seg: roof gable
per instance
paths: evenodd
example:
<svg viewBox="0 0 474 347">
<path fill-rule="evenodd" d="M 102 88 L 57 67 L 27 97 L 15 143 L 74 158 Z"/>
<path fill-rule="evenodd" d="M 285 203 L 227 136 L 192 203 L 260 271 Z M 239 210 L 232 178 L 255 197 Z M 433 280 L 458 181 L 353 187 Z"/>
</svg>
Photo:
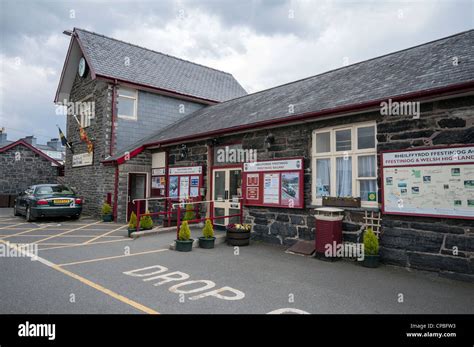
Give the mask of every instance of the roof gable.
<svg viewBox="0 0 474 347">
<path fill-rule="evenodd" d="M 36 148 L 30 144 L 20 139 L 5 146 L 0 148 L 0 153 L 6 152 L 8 150 L 20 145 L 25 147 L 31 150 L 35 153 L 39 155 L 43 158 L 49 161 L 55 165 L 58 166 L 63 166 L 61 163 L 54 159 L 49 156 L 40 150 Z"/>
</svg>

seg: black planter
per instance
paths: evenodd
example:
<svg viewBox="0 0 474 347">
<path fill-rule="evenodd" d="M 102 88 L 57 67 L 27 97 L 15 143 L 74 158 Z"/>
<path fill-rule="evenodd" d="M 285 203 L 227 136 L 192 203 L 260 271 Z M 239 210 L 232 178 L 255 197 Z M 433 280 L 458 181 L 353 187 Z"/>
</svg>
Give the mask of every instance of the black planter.
<svg viewBox="0 0 474 347">
<path fill-rule="evenodd" d="M 226 232 L 226 240 L 228 245 L 235 246 L 245 246 L 249 245 L 250 241 L 250 231 L 237 231 L 234 229 L 227 229 Z"/>
<path fill-rule="evenodd" d="M 192 246 L 194 241 L 193 239 L 182 241 L 184 240 L 175 240 L 175 242 L 176 248 L 175 246 L 176 251 L 184 252 L 188 252 L 192 250 Z"/>
<path fill-rule="evenodd" d="M 379 255 L 365 255 L 362 264 L 364 267 L 373 268 L 377 268 L 379 265 Z"/>
<path fill-rule="evenodd" d="M 102 216 L 103 222 L 112 222 L 113 220 L 113 215 L 111 214 L 107 215 L 104 215 Z"/>
<path fill-rule="evenodd" d="M 135 232 L 138 230 L 135 228 L 132 229 L 128 228 L 128 237 L 131 237 L 131 233 Z M 139 228 L 138 232 L 139 231 L 145 230 L 143 228 Z"/>
<path fill-rule="evenodd" d="M 213 237 L 211 238 L 199 237 L 199 247 L 202 248 L 206 249 L 210 249 L 214 248 L 215 240 L 217 238 Z"/>
</svg>

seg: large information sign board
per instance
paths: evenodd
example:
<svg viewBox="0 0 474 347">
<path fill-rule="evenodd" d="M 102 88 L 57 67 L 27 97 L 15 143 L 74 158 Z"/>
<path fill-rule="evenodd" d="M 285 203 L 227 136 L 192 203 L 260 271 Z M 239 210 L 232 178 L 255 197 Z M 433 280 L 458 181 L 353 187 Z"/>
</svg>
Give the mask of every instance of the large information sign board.
<svg viewBox="0 0 474 347">
<path fill-rule="evenodd" d="M 245 200 L 245 204 L 249 206 L 268 206 L 290 208 L 303 208 L 304 204 L 303 197 L 303 158 L 294 158 L 290 159 L 272 160 L 244 163 L 243 169 L 243 193 Z"/>
<path fill-rule="evenodd" d="M 388 214 L 428 216 L 432 217 L 453 218 L 474 219 L 474 145 L 452 147 L 434 148 L 427 149 L 383 152 L 381 157 L 382 175 L 383 213 Z"/>
<path fill-rule="evenodd" d="M 191 166 L 187 167 L 172 167 L 168 169 L 168 196 L 173 200 L 181 200 L 185 199 L 200 200 L 201 198 L 200 191 L 202 187 L 202 177 L 203 171 L 202 166 Z"/>
</svg>

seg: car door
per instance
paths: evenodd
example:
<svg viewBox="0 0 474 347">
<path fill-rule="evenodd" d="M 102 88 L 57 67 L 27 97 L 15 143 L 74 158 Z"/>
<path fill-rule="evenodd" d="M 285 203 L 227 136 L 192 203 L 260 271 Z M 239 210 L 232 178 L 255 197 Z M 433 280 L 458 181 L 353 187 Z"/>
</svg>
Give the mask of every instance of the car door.
<svg viewBox="0 0 474 347">
<path fill-rule="evenodd" d="M 27 192 L 29 188 L 28 189 L 20 193 L 17 199 L 17 209 L 21 212 L 25 212 L 25 200 L 27 196 Z"/>
</svg>

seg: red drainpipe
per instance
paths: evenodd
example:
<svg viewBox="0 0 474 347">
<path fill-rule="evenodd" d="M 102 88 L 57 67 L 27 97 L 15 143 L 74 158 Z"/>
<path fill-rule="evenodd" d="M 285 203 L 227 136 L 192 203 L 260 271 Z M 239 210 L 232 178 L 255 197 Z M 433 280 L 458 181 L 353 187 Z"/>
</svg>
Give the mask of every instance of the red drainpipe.
<svg viewBox="0 0 474 347">
<path fill-rule="evenodd" d="M 110 146 L 109 153 L 111 157 L 113 154 L 114 139 L 115 133 L 114 134 L 115 123 L 115 119 L 116 107 L 115 102 L 117 81 L 115 79 L 113 86 L 112 92 L 111 123 L 111 129 Z M 113 215 L 114 221 L 117 221 L 118 196 L 119 167 L 117 163 L 115 166 L 114 190 L 114 194 Z"/>
<path fill-rule="evenodd" d="M 117 220 L 117 214 L 118 196 L 118 192 L 119 172 L 119 167 L 117 163 L 115 166 L 114 191 L 114 197 L 113 212 L 113 216 L 115 223 Z"/>
</svg>

